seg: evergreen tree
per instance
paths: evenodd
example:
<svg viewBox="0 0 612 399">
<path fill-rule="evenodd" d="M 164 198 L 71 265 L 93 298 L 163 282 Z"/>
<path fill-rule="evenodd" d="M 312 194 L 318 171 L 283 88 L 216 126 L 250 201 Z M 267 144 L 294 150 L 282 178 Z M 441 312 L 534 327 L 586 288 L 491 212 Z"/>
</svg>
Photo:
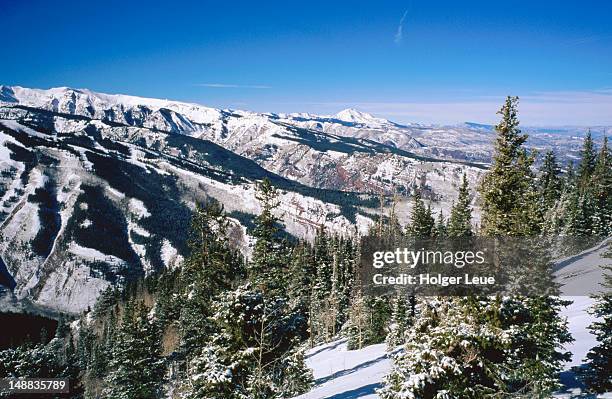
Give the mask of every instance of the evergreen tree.
<svg viewBox="0 0 612 399">
<path fill-rule="evenodd" d="M 583 146 L 580 153 L 580 163 L 578 167 L 577 174 L 578 182 L 580 187 L 586 187 L 589 183 L 591 177 L 595 167 L 596 157 L 596 151 L 595 147 L 590 130 L 588 130 L 583 142 Z"/>
<path fill-rule="evenodd" d="M 612 229 L 612 159 L 610 155 L 606 137 L 604 137 L 601 150 L 597 152 L 589 131 L 584 142 L 577 176 L 573 179 L 568 176 L 565 192 L 556 211 L 560 216 L 562 227 L 561 231 L 569 237 L 567 246 L 573 251 L 587 248 L 596 240 L 596 236 L 605 237 L 609 235 Z M 572 241 L 572 237 L 583 237 L 584 244 L 576 247 L 576 243 Z M 593 239 L 584 241 L 584 237 L 590 237 Z"/>
<path fill-rule="evenodd" d="M 419 398 L 427 399 L 434 398 L 482 398 L 496 391 L 493 376 L 500 374 L 498 365 L 490 361 L 489 356 L 499 356 L 503 351 L 504 335 L 502 330 L 491 323 L 484 321 L 495 312 L 488 308 L 493 304 L 488 304 L 475 311 L 468 311 L 468 298 L 437 298 L 419 302 L 414 326 L 406 332 L 404 351 L 395 355 L 392 371 L 384 380 L 384 387 L 377 392 L 382 399 Z"/>
<path fill-rule="evenodd" d="M 413 315 L 411 311 L 411 306 L 409 302 L 415 298 L 413 297 L 408 297 L 401 294 L 397 294 L 392 303 L 392 311 L 386 339 L 387 346 L 389 351 L 393 350 L 399 345 L 404 343 L 405 335 L 408 329 L 411 325 L 413 321 Z"/>
<path fill-rule="evenodd" d="M 264 288 L 267 292 L 274 291 L 282 291 L 285 285 L 284 278 L 289 262 L 287 255 L 288 249 L 279 238 L 279 220 L 273 213 L 274 209 L 278 207 L 279 203 L 277 190 L 273 187 L 269 179 L 265 178 L 257 187 L 256 197 L 260 203 L 261 208 L 261 212 L 255 219 L 255 228 L 253 234 L 256 240 L 253 252 L 252 260 L 249 264 L 249 279 L 255 286 Z"/>
<path fill-rule="evenodd" d="M 416 192 L 413 199 L 413 206 L 411 216 L 411 220 L 407 228 L 407 235 L 417 238 L 428 238 L 432 237 L 435 225 L 435 221 L 431 213 L 431 207 L 426 208 L 421 198 L 420 194 Z"/>
<path fill-rule="evenodd" d="M 109 371 L 104 379 L 106 386 L 104 390 L 105 397 L 109 399 L 141 399 L 158 397 L 164 378 L 164 362 L 161 352 L 160 332 L 156 323 L 149 321 L 148 310 L 144 303 L 138 302 L 134 304 L 130 302 L 126 306 L 119 331 L 117 332 L 116 341 L 109 364 Z"/>
<path fill-rule="evenodd" d="M 561 191 L 560 169 L 557 163 L 555 155 L 553 151 L 548 151 L 545 155 L 540 171 L 538 181 L 541 212 L 544 214 L 553 208 L 556 202 L 560 199 Z"/>
<path fill-rule="evenodd" d="M 273 215 L 273 210 L 278 206 L 277 193 L 269 180 L 265 179 L 258 185 L 257 196 L 263 211 L 256 217 L 254 235 L 256 240 L 251 261 L 248 265 L 248 283 L 233 290 L 226 291 L 217 296 L 212 306 L 213 313 L 210 318 L 213 323 L 207 342 L 201 346 L 198 354 L 189 364 L 187 390 L 191 398 L 250 398 L 255 399 L 278 398 L 301 393 L 310 386 L 311 376 L 300 354 L 299 342 L 306 325 L 306 320 L 299 310 L 291 306 L 287 294 L 288 285 L 285 277 L 289 262 L 287 245 L 279 239 L 278 219 Z"/>
<path fill-rule="evenodd" d="M 209 201 L 205 206 L 197 205 L 192 221 L 192 231 L 189 243 L 191 254 L 186 260 L 181 271 L 181 278 L 184 289 L 182 293 L 181 308 L 179 322 L 182 337 L 181 348 L 183 353 L 187 356 L 202 345 L 211 331 L 209 322 L 211 303 L 217 294 L 231 288 L 234 283 L 244 273 L 241 256 L 230 246 L 227 231 L 229 223 L 221 205 L 215 201 Z M 169 299 L 165 297 L 161 302 L 162 306 Z"/>
<path fill-rule="evenodd" d="M 518 97 L 508 97 L 499 114 L 503 117 L 496 127 L 497 135 L 494 152 L 492 166 L 481 182 L 482 210 L 482 233 L 486 236 L 511 235 L 520 236 L 530 235 L 536 233 L 540 230 L 541 218 L 538 211 L 537 202 L 537 194 L 533 185 L 533 176 L 530 168 L 534 159 L 533 155 L 529 155 L 523 146 L 528 136 L 520 132 L 517 107 Z"/>
<path fill-rule="evenodd" d="M 439 239 L 443 239 L 447 237 L 449 233 L 448 232 L 448 227 L 443 215 L 442 210 L 440 210 L 436 222 L 436 224 L 434 232 L 434 236 Z"/>
<path fill-rule="evenodd" d="M 533 176 L 529 168 L 533 160 L 522 147 L 527 137 L 520 134 L 516 109 L 517 99 L 509 97 L 501 111 L 502 120 L 497 128 L 498 134 L 493 165 L 490 171 L 485 177 L 481 188 L 483 197 L 483 234 L 492 236 L 505 235 L 522 237 L 535 235 L 540 231 L 537 207 L 537 194 L 533 184 Z M 557 350 L 562 344 L 571 341 L 566 325 L 559 315 L 560 309 L 570 303 L 553 296 L 539 297 L 527 297 L 517 296 L 507 299 L 504 310 L 513 307 L 512 313 L 501 312 L 499 323 L 507 328 L 518 328 L 521 334 L 512 336 L 510 344 L 515 350 L 506 353 L 501 363 L 515 372 L 500 387 L 505 390 L 516 391 L 525 391 L 534 395 L 544 395 L 554 389 L 561 361 L 567 358 L 568 354 Z M 512 273 L 515 269 L 520 270 L 514 279 L 530 279 L 526 270 L 532 270 L 531 276 L 539 276 L 548 272 L 549 265 L 546 254 L 536 249 L 537 255 L 517 261 L 527 264 L 517 265 L 508 258 L 502 266 L 506 268 Z"/>
<path fill-rule="evenodd" d="M 261 291 L 255 290 L 248 284 L 222 294 L 215 303 L 212 319 L 216 327 L 216 332 L 189 365 L 189 375 L 186 381 L 189 386 L 189 398 L 226 399 L 251 398 L 255 399 L 274 398 L 285 398 L 289 390 L 291 395 L 302 393 L 310 387 L 312 378 L 309 369 L 305 366 L 293 324 L 284 316 L 289 313 L 286 302 L 278 298 L 267 298 Z"/>
<path fill-rule="evenodd" d="M 386 399 L 413 398 L 474 398 L 502 396 L 547 397 L 558 387 L 558 375 L 562 362 L 568 359 L 570 353 L 558 351 L 560 347 L 571 340 L 566 324 L 560 316 L 560 308 L 570 303 L 555 297 L 476 297 L 435 298 L 422 301 L 419 305 L 416 323 L 407 336 L 404 352 L 397 355 L 392 370 L 379 394 Z M 522 236 L 537 234 L 539 230 L 536 189 L 530 167 L 533 160 L 521 146 L 527 138 L 519 132 L 516 107 L 517 98 L 509 97 L 501 110 L 502 120 L 496 128 L 498 133 L 492 167 L 484 178 L 481 188 L 483 203 L 483 234 L 490 236 Z M 511 269 L 518 266 L 544 271 L 541 263 L 524 265 L 508 264 L 507 259 L 501 257 L 503 267 Z"/>
<path fill-rule="evenodd" d="M 332 282 L 334 270 L 331 239 L 323 226 L 319 230 L 315 238 L 314 245 L 314 253 L 315 273 L 310 303 L 309 320 L 309 330 L 311 337 L 311 344 L 321 340 L 326 341 L 331 338 L 330 318 L 327 312 L 328 300 L 332 294 Z"/>
<path fill-rule="evenodd" d="M 292 252 L 289 268 L 289 275 L 287 291 L 290 306 L 293 311 L 302 315 L 309 320 L 310 316 L 311 293 L 315 278 L 316 270 L 313 257 L 312 248 L 308 242 L 301 241 L 290 251 Z M 305 338 L 308 331 L 306 328 L 302 334 Z"/>
<path fill-rule="evenodd" d="M 563 183 L 563 186 L 564 192 L 568 192 L 572 190 L 573 186 L 577 185 L 576 184 L 577 179 L 574 164 L 574 162 L 570 160 L 567 169 Z"/>
<path fill-rule="evenodd" d="M 471 202 L 469 194 L 469 187 L 466 174 L 464 172 L 462 180 L 462 184 L 459 191 L 459 196 L 456 204 L 452 207 L 448 225 L 448 236 L 453 238 L 471 236 L 473 235 L 471 221 L 472 216 L 470 204 Z"/>
<path fill-rule="evenodd" d="M 596 158 L 592 176 L 592 184 L 590 185 L 593 198 L 593 214 L 591 219 L 592 223 L 592 234 L 602 237 L 606 237 L 612 234 L 612 155 L 609 150 L 607 137 L 604 137 L 601 149 Z"/>
<path fill-rule="evenodd" d="M 589 325 L 589 329 L 597 339 L 598 344 L 589 351 L 586 356 L 585 362 L 582 366 L 574 368 L 580 380 L 582 380 L 589 391 L 597 393 L 612 392 L 612 294 L 610 290 L 612 287 L 612 274 L 608 273 L 605 277 L 604 288 L 609 289 L 601 294 L 594 296 L 595 302 L 589 312 L 598 320 Z M 612 273 L 612 268 L 608 266 L 606 270 Z"/>
</svg>

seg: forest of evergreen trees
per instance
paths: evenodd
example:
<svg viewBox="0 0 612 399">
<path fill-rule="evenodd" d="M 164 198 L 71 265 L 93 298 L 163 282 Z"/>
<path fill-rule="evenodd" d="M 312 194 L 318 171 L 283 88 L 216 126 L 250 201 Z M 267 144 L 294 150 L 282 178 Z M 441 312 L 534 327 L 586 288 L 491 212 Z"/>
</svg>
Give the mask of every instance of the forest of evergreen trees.
<svg viewBox="0 0 612 399">
<path fill-rule="evenodd" d="M 384 399 L 417 398 L 549 397 L 559 386 L 559 371 L 570 355 L 561 348 L 573 340 L 560 311 L 571 302 L 556 296 L 482 296 L 452 297 L 370 296 L 361 291 L 356 271 L 360 256 L 360 236 L 328 234 L 322 227 L 313 242 L 287 240 L 274 213 L 278 203 L 276 190 L 267 179 L 257 185 L 262 212 L 254 219 L 252 256 L 247 261 L 228 238 L 229 219 L 221 205 L 213 201 L 197 206 L 191 221 L 190 255 L 181 266 L 105 291 L 94 308 L 76 320 L 61 320 L 53 337 L 0 352 L 0 377 L 69 377 L 72 393 L 58 397 L 126 399 L 182 398 L 233 399 L 291 398 L 307 391 L 313 386 L 313 375 L 305 364 L 304 351 L 318 344 L 346 336 L 350 350 L 385 341 L 394 354 L 394 365 L 378 394 Z M 492 166 L 477 187 L 471 187 L 464 174 L 457 198 L 448 215 L 433 213 L 418 191 L 414 193 L 410 221 L 404 227 L 397 218 L 397 200 L 371 227 L 370 236 L 424 237 L 509 236 L 609 237 L 612 233 L 612 159 L 606 137 L 598 147 L 587 132 L 579 163 L 562 169 L 552 152 L 545 153 L 538 171 L 533 166 L 538 154 L 525 149 L 526 136 L 518 129 L 517 98 L 509 97 L 500 112 Z M 591 392 L 612 391 L 612 294 L 600 294 L 591 311 L 601 319 L 590 327 L 599 341 L 576 372 Z M 474 189 L 480 192 L 482 213 L 481 226 L 475 226 L 471 217 Z"/>
</svg>

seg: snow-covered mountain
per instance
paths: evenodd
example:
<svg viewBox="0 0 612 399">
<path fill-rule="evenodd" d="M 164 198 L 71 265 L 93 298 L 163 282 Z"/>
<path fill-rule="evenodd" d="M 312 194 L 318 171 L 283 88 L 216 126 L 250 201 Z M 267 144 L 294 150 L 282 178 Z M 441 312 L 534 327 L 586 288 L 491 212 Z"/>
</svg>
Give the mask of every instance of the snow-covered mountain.
<svg viewBox="0 0 612 399">
<path fill-rule="evenodd" d="M 109 95 L 65 88 L 41 90 L 4 86 L 0 87 L 0 274 L 5 286 L 11 287 L 14 302 L 26 302 L 34 307 L 75 313 L 93 304 L 99 292 L 110 284 L 164 267 L 175 267 L 185 254 L 191 207 L 211 196 L 220 201 L 235 219 L 234 241 L 249 252 L 248 230 L 259 207 L 255 197 L 255 182 L 267 176 L 282 192 L 279 211 L 290 234 L 310 239 L 323 224 L 331 231 L 347 233 L 367 229 L 378 202 L 370 193 L 398 191 L 407 193 L 420 185 L 441 208 L 454 200 L 458 178 L 464 171 L 475 181 L 483 171 L 483 166 L 427 158 L 397 147 L 358 136 L 371 123 L 389 130 L 395 124 L 351 111 L 335 117 L 310 117 L 221 110 L 192 104 L 119 95 Z M 334 134 L 307 126 L 312 122 L 338 126 Z M 407 138 L 411 146 L 419 147 L 412 138 Z"/>
<path fill-rule="evenodd" d="M 35 307 L 76 313 L 94 303 L 99 291 L 112 283 L 164 267 L 175 267 L 185 254 L 190 212 L 196 202 L 211 197 L 220 201 L 234 218 L 233 240 L 249 252 L 248 228 L 259 209 L 254 194 L 254 183 L 267 176 L 282 192 L 279 212 L 290 234 L 311 239 L 320 225 L 337 232 L 365 231 L 378 209 L 378 193 L 408 194 L 419 188 L 432 203 L 433 208 L 447 211 L 457 194 L 457 187 L 463 172 L 475 184 L 487 167 L 478 161 L 487 159 L 493 135 L 489 129 L 467 125 L 448 127 L 401 125 L 351 109 L 328 116 L 305 114 L 270 114 L 218 109 L 183 102 L 98 93 L 83 89 L 58 88 L 43 90 L 0 85 L 0 283 L 11 288 L 12 303 L 27 303 Z M 407 197 L 401 197 L 400 218 L 408 215 Z M 478 220 L 477 198 L 474 203 Z"/>
</svg>

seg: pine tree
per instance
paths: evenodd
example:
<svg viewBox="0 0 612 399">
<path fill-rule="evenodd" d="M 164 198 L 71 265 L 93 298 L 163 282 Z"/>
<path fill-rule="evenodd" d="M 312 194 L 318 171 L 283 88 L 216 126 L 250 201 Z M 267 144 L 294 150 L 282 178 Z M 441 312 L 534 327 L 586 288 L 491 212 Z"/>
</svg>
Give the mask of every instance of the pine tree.
<svg viewBox="0 0 612 399">
<path fill-rule="evenodd" d="M 410 301 L 415 299 L 413 297 L 408 297 L 400 293 L 393 299 L 392 306 L 392 311 L 386 340 L 388 351 L 392 351 L 399 345 L 404 343 L 405 335 L 408 329 L 411 325 L 413 321 L 413 315 L 411 311 L 411 306 Z"/>
<path fill-rule="evenodd" d="M 444 218 L 442 210 L 440 210 L 436 221 L 436 224 L 434 232 L 434 236 L 439 239 L 443 239 L 447 237 L 448 235 L 448 227 L 446 222 Z"/>
<path fill-rule="evenodd" d="M 413 206 L 411 216 L 411 220 L 407 228 L 407 235 L 417 238 L 431 238 L 434 230 L 435 221 L 431 213 L 431 207 L 426 208 L 421 198 L 420 194 L 416 192 L 413 199 Z"/>
<path fill-rule="evenodd" d="M 544 214 L 551 210 L 560 198 L 561 194 L 561 190 L 560 169 L 553 151 L 548 151 L 545 155 L 540 171 L 538 179 L 540 205 L 542 214 Z"/>
<path fill-rule="evenodd" d="M 535 157 L 528 154 L 523 146 L 528 136 L 520 132 L 517 107 L 518 97 L 508 97 L 502 109 L 498 112 L 502 117 L 500 123 L 496 126 L 497 136 L 495 144 L 492 167 L 482 180 L 480 189 L 482 198 L 482 233 L 486 236 L 510 235 L 521 236 L 537 233 L 541 226 L 541 220 L 537 207 L 537 194 L 533 185 L 533 176 L 530 169 Z"/>
<path fill-rule="evenodd" d="M 469 187 L 466 174 L 464 172 L 462 180 L 462 184 L 459 191 L 459 196 L 456 204 L 452 207 L 448 225 L 448 234 L 451 238 L 473 236 L 471 221 L 472 216 L 470 204 L 471 202 L 469 192 Z"/>
<path fill-rule="evenodd" d="M 589 183 L 591 177 L 595 167 L 596 157 L 596 151 L 595 147 L 590 130 L 588 130 L 583 143 L 583 146 L 580 153 L 580 163 L 578 167 L 577 174 L 578 182 L 580 187 L 586 187 Z"/>
<path fill-rule="evenodd" d="M 606 237 L 612 234 L 612 155 L 609 150 L 607 137 L 604 137 L 602 146 L 596 158 L 591 181 L 591 190 L 593 198 L 593 214 L 591 219 L 592 223 L 592 234 L 602 237 Z"/>
<path fill-rule="evenodd" d="M 105 397 L 111 399 L 138 399 L 158 397 L 164 378 L 164 363 L 161 353 L 160 332 L 156 323 L 149 321 L 147 307 L 141 302 L 127 304 L 122 320 L 121 325 L 116 337 L 116 342 L 109 365 L 109 372 L 104 379 L 106 386 L 104 390 Z"/>
<path fill-rule="evenodd" d="M 589 312 L 599 320 L 592 323 L 588 328 L 597 339 L 598 343 L 595 347 L 590 349 L 586 356 L 585 362 L 582 366 L 574 368 L 580 380 L 583 381 L 589 391 L 597 393 L 612 392 L 612 356 L 612 293 L 608 290 L 612 288 L 612 268 L 608 266 L 604 286 L 608 291 L 593 297 L 595 301 Z"/>
<path fill-rule="evenodd" d="M 253 250 L 252 260 L 249 264 L 249 279 L 255 286 L 262 287 L 268 292 L 275 291 L 281 291 L 285 285 L 284 279 L 289 262 L 287 255 L 288 249 L 279 238 L 279 220 L 273 213 L 274 209 L 279 206 L 278 196 L 278 192 L 272 185 L 269 179 L 265 178 L 262 182 L 257 185 L 257 189 L 256 198 L 260 201 L 261 212 L 255 219 L 255 228 L 253 234 L 256 240 Z"/>
</svg>

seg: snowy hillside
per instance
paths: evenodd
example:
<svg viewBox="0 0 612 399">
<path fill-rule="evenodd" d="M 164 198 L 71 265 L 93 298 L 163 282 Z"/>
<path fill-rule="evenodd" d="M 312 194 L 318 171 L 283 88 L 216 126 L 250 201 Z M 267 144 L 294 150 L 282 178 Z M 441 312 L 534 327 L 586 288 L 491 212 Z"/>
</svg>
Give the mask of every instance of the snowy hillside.
<svg viewBox="0 0 612 399">
<path fill-rule="evenodd" d="M 346 339 L 336 341 L 313 348 L 307 354 L 307 365 L 312 368 L 316 386 L 308 393 L 298 396 L 299 399 L 320 399 L 377 398 L 375 391 L 380 385 L 383 378 L 389 371 L 391 367 L 391 360 L 387 354 L 385 344 L 372 345 L 359 350 L 347 351 Z"/>
<path fill-rule="evenodd" d="M 378 208 L 378 200 L 369 193 L 411 193 L 417 186 L 433 203 L 434 209 L 447 209 L 456 196 L 458 178 L 465 172 L 475 182 L 486 169 L 481 165 L 427 158 L 390 144 L 359 137 L 361 131 L 400 129 L 399 125 L 352 110 L 330 117 L 264 114 L 215 109 L 194 104 L 61 88 L 43 90 L 1 86 L 0 93 L 0 253 L 3 280 L 11 290 L 12 301 L 23 301 L 39 309 L 77 313 L 93 304 L 99 292 L 112 284 L 163 268 L 177 266 L 185 255 L 189 217 L 195 202 L 211 197 L 221 202 L 234 219 L 233 241 L 248 254 L 249 248 L 248 229 L 259 209 L 253 185 L 266 176 L 282 192 L 279 212 L 290 234 L 310 239 L 322 225 L 332 232 L 365 232 Z M 419 144 L 403 132 L 406 148 L 418 148 Z M 309 125 L 312 121 L 328 124 L 330 132 Z"/>
</svg>

